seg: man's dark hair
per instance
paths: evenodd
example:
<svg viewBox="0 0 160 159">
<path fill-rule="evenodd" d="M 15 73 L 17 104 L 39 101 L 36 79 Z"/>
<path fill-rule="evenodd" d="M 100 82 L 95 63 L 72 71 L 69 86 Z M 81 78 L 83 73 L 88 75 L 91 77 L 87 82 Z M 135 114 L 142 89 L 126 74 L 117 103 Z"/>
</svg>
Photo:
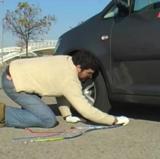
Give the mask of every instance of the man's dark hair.
<svg viewBox="0 0 160 159">
<path fill-rule="evenodd" d="M 94 70 L 95 74 L 94 72 L 93 78 L 97 77 L 97 76 L 99 72 L 100 67 L 99 66 L 99 62 L 98 60 L 94 55 L 87 51 L 83 50 L 79 50 L 75 52 L 72 56 L 72 60 L 75 66 L 80 65 L 82 70 L 86 69 L 90 69 Z"/>
</svg>

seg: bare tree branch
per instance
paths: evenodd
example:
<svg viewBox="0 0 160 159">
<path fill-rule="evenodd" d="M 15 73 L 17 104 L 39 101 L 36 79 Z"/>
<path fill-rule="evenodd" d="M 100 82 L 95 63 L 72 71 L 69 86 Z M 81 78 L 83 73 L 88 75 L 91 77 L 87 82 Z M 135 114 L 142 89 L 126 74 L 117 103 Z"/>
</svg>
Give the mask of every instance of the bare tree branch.
<svg viewBox="0 0 160 159">
<path fill-rule="evenodd" d="M 28 56 L 28 44 L 30 40 L 35 40 L 33 39 L 38 38 L 44 34 L 48 33 L 49 30 L 53 22 L 56 20 L 54 16 L 47 15 L 47 16 L 40 17 L 40 15 L 41 9 L 33 4 L 31 5 L 27 2 L 19 2 L 15 10 L 14 11 L 10 11 L 8 10 L 5 16 L 4 20 L 6 29 L 11 31 L 12 33 L 18 37 L 21 42 L 22 40 L 21 44 L 25 44 L 26 50 L 26 56 Z"/>
</svg>

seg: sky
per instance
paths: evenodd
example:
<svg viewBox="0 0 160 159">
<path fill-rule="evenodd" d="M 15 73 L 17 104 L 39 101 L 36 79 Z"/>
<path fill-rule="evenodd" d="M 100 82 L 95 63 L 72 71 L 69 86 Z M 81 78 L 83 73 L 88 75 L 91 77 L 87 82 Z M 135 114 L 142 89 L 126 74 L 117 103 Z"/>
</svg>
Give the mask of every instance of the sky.
<svg viewBox="0 0 160 159">
<path fill-rule="evenodd" d="M 110 0 L 2 0 L 4 1 L 2 4 L 1 0 L 0 1 L 0 19 L 1 23 L 0 24 L 2 24 L 2 18 L 3 18 L 5 14 L 7 9 L 11 10 L 15 10 L 16 6 L 17 6 L 18 2 L 22 2 L 26 1 L 30 4 L 34 4 L 41 8 L 42 10 L 42 14 L 45 15 L 54 15 L 56 18 L 56 22 L 52 24 L 52 25 L 49 32 L 48 33 L 44 38 L 44 39 L 51 40 L 57 40 L 59 36 L 60 36 L 67 31 L 77 25 L 81 22 L 86 20 L 96 14 L 102 10 L 103 10 Z M 16 40 L 15 36 L 13 36 L 11 32 L 3 31 L 3 41 L 2 38 L 0 40 L 1 44 L 0 47 L 13 46 L 17 45 L 16 44 Z M 2 26 L 0 26 L 0 38 L 2 34 Z"/>
</svg>

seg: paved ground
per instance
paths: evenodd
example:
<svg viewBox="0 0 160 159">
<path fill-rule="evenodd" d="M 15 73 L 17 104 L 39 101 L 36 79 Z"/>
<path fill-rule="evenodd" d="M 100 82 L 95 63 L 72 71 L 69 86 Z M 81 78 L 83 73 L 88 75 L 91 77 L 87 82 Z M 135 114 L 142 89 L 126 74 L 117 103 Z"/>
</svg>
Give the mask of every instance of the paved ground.
<svg viewBox="0 0 160 159">
<path fill-rule="evenodd" d="M 123 114 L 129 116 L 131 120 L 130 124 L 124 127 L 113 129 L 96 131 L 88 133 L 82 136 L 72 140 L 69 140 L 54 142 L 32 143 L 26 144 L 19 142 L 13 142 L 12 139 L 16 137 L 20 137 L 28 135 L 26 131 L 22 129 L 8 128 L 0 128 L 0 159 L 63 159 L 159 159 L 160 153 L 160 143 L 159 145 L 160 137 L 160 122 L 159 124 L 160 116 L 160 109 L 154 108 L 142 107 L 144 108 L 134 107 L 127 108 L 125 107 L 121 107 L 112 110 L 112 114 Z M 61 117 L 57 117 L 60 123 L 56 128 L 50 130 L 61 130 L 68 127 L 72 125 L 64 123 Z M 0 92 L 0 100 L 10 105 L 16 105 L 10 100 L 6 97 L 2 90 Z M 52 104 L 53 101 L 48 98 L 43 100 L 48 104 Z"/>
</svg>

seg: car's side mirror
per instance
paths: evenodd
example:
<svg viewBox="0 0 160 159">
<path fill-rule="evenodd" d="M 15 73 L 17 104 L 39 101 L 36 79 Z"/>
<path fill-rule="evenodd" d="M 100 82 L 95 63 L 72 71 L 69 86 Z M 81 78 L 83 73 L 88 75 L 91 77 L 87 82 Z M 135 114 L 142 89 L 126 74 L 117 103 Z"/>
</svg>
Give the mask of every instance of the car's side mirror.
<svg viewBox="0 0 160 159">
<path fill-rule="evenodd" d="M 130 9 L 130 0 L 113 0 L 114 4 L 116 5 L 118 9 L 120 14 L 123 13 L 128 14 Z"/>
</svg>

